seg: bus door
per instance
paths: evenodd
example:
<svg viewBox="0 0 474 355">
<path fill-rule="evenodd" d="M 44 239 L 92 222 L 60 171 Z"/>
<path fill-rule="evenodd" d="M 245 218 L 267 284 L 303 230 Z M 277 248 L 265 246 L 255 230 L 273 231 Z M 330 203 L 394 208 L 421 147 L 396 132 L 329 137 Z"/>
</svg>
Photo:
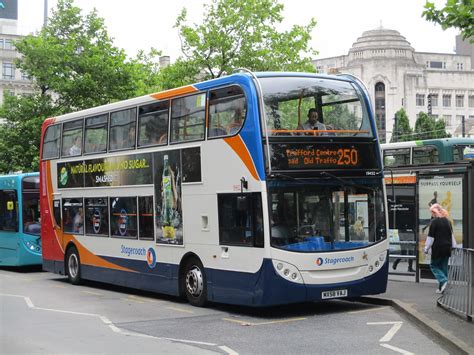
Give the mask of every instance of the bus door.
<svg viewBox="0 0 474 355">
<path fill-rule="evenodd" d="M 13 190 L 0 190 L 0 264 L 10 262 L 9 259 L 16 260 L 16 255 L 18 247 L 18 204 L 17 191 Z"/>
</svg>

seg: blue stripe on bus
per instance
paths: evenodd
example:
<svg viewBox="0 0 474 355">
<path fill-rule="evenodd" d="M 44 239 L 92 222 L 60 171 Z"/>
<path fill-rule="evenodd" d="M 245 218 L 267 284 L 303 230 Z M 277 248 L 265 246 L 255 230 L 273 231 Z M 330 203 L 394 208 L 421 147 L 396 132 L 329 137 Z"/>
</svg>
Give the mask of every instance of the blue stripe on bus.
<svg viewBox="0 0 474 355">
<path fill-rule="evenodd" d="M 321 292 L 326 291 L 348 289 L 348 297 L 357 297 L 363 295 L 379 294 L 386 292 L 386 279 L 388 271 L 388 262 L 376 273 L 360 280 L 329 285 L 309 285 L 294 283 L 284 279 L 276 274 L 271 259 L 264 259 L 260 270 L 255 273 L 247 273 L 206 268 L 208 291 L 208 299 L 213 302 L 251 306 L 270 306 L 291 303 L 321 301 Z M 81 265 L 83 278 L 101 282 L 111 283 L 127 287 L 177 296 L 179 292 L 178 282 L 179 276 L 179 265 L 157 263 L 155 269 L 150 269 L 145 261 L 105 257 L 109 261 L 138 272 L 135 273 L 85 265 Z"/>
<path fill-rule="evenodd" d="M 239 134 L 244 142 L 253 160 L 256 170 L 261 181 L 265 181 L 264 160 L 261 133 L 257 93 L 253 82 L 249 76 L 240 74 L 241 75 L 233 75 L 202 83 L 195 84 L 195 87 L 199 90 L 203 91 L 226 85 L 237 84 L 242 87 L 246 95 L 248 108 L 247 117 L 244 127 Z M 253 119 L 248 119 L 250 117 Z"/>
</svg>

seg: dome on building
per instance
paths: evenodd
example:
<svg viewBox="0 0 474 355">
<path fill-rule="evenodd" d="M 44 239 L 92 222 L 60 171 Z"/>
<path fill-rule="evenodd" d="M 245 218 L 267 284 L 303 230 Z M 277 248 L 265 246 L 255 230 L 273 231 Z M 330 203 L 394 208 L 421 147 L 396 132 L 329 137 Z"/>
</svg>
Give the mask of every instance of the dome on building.
<svg viewBox="0 0 474 355">
<path fill-rule="evenodd" d="M 385 59 L 392 59 L 399 60 L 403 59 L 413 61 L 413 56 L 415 51 L 410 44 L 398 31 L 387 29 L 380 27 L 380 28 L 363 32 L 362 36 L 358 38 L 349 51 L 348 60 L 349 65 L 359 64 L 361 60 L 367 60 L 372 59 L 376 60 Z"/>
<path fill-rule="evenodd" d="M 398 31 L 394 30 L 386 29 L 381 27 L 376 29 L 363 32 L 362 36 L 358 38 L 356 42 L 354 42 L 350 51 L 357 51 L 369 49 L 403 49 L 411 51 L 414 51 L 410 44 Z"/>
</svg>

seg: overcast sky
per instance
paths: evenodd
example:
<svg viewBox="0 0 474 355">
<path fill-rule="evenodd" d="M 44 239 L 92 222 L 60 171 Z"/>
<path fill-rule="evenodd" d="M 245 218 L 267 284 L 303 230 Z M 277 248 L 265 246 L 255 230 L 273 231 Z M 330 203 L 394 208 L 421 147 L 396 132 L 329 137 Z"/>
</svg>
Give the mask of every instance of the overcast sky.
<svg viewBox="0 0 474 355">
<path fill-rule="evenodd" d="M 443 31 L 440 26 L 426 21 L 421 16 L 425 0 L 279 0 L 284 6 L 284 20 L 280 30 L 288 29 L 295 24 L 306 25 L 313 16 L 317 21 L 317 25 L 312 34 L 311 46 L 319 52 L 315 59 L 347 54 L 352 45 L 363 32 L 380 27 L 397 30 L 409 41 L 414 49 L 419 52 L 453 53 L 455 45 L 455 36 L 458 32 L 452 29 Z M 181 54 L 178 32 L 173 26 L 180 11 L 185 6 L 188 10 L 188 19 L 195 23 L 202 23 L 203 3 L 211 3 L 209 0 L 74 0 L 75 4 L 84 10 L 83 15 L 91 11 L 94 7 L 98 10 L 99 16 L 103 17 L 109 33 L 114 39 L 114 44 L 118 47 L 125 49 L 130 56 L 134 56 L 139 49 L 147 50 L 152 47 L 162 50 L 163 54 L 170 55 L 173 62 Z M 19 0 L 19 34 L 27 34 L 37 31 L 43 23 L 44 0 Z M 438 7 L 444 6 L 447 0 L 433 0 Z M 57 0 L 48 0 L 49 9 L 56 7 Z"/>
</svg>

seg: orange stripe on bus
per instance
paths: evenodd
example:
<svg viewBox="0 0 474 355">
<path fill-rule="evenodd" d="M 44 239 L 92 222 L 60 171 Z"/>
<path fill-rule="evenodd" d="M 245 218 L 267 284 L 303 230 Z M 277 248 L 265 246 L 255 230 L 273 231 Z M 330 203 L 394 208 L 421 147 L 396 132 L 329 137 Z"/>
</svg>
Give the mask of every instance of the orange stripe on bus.
<svg viewBox="0 0 474 355">
<path fill-rule="evenodd" d="M 259 181 L 258 173 L 257 172 L 252 158 L 248 150 L 241 137 L 239 135 L 223 139 L 235 152 L 240 158 L 246 166 L 252 176 L 255 180 Z"/>
<path fill-rule="evenodd" d="M 69 242 L 73 242 L 77 248 L 79 253 L 81 264 L 118 270 L 124 271 L 135 272 L 135 271 L 115 264 L 107 261 L 91 252 L 86 248 L 72 235 L 68 235 L 69 238 L 66 238 L 66 246 Z"/>
<path fill-rule="evenodd" d="M 197 89 L 192 86 L 185 86 L 176 89 L 172 89 L 149 95 L 152 97 L 159 100 L 176 96 L 178 96 L 191 93 L 198 91 Z"/>
</svg>

